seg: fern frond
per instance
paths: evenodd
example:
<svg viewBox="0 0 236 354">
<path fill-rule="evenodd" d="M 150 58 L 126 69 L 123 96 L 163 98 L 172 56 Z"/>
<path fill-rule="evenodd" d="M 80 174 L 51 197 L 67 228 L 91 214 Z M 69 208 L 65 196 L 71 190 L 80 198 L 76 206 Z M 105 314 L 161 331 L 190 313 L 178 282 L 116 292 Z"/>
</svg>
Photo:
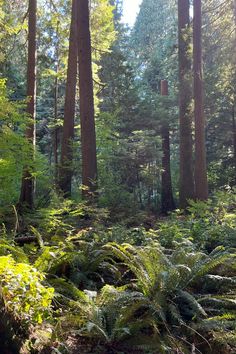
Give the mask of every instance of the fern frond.
<svg viewBox="0 0 236 354">
<path fill-rule="evenodd" d="M 48 283 L 55 288 L 55 297 L 59 297 L 60 298 L 62 296 L 67 299 L 67 303 L 72 300 L 81 301 L 87 301 L 88 297 L 86 296 L 84 292 L 81 291 L 70 282 L 65 279 L 56 277 L 48 279 Z"/>
<path fill-rule="evenodd" d="M 0 244 L 0 256 L 5 256 L 10 255 L 13 257 L 15 261 L 29 264 L 29 260 L 23 249 L 15 245 L 12 245 L 7 243 L 3 241 L 1 241 Z"/>
<path fill-rule="evenodd" d="M 179 290 L 177 294 L 177 298 L 185 303 L 185 309 L 188 308 L 190 315 L 192 314 L 193 318 L 196 317 L 200 316 L 207 317 L 207 315 L 204 309 L 203 308 L 195 298 L 193 295 L 188 292 L 183 290 Z M 181 302 L 180 303 L 181 305 Z M 181 312 L 181 309 L 180 310 Z"/>
</svg>

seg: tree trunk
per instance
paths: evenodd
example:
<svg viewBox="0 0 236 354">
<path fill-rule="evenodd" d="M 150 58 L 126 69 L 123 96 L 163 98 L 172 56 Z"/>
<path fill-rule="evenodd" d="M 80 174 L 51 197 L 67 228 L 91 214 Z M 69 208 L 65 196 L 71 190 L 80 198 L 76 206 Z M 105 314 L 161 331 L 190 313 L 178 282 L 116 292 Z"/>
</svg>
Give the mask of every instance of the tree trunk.
<svg viewBox="0 0 236 354">
<path fill-rule="evenodd" d="M 54 119 L 55 123 L 54 134 L 54 139 L 53 145 L 54 149 L 54 165 L 55 163 L 54 169 L 54 173 L 55 183 L 57 186 L 58 182 L 58 129 L 57 125 L 58 115 L 58 77 L 55 78 L 54 98 Z"/>
<path fill-rule="evenodd" d="M 235 180 L 235 185 L 236 183 L 236 116 L 235 118 L 236 110 L 236 55 L 235 51 L 236 45 L 236 0 L 234 0 L 233 7 L 234 5 L 234 23 L 235 31 L 235 35 L 234 58 L 234 69 L 235 67 L 234 75 L 234 79 L 233 77 L 234 83 L 234 100 L 233 105 L 232 120 L 233 136 L 233 140 L 234 158 L 234 162 Z"/>
<path fill-rule="evenodd" d="M 189 0 L 178 0 L 178 29 L 179 51 L 179 101 L 180 147 L 180 208 L 186 208 L 188 204 L 188 199 L 194 198 L 194 189 L 193 166 L 193 152 L 192 129 L 191 99 L 191 86 L 190 82 L 191 76 L 191 60 L 189 55 L 190 39 L 190 30 L 189 7 Z"/>
<path fill-rule="evenodd" d="M 71 189 L 73 170 L 72 164 L 73 160 L 73 151 L 74 129 L 75 104 L 76 90 L 77 75 L 78 41 L 78 0 L 73 0 L 72 4 L 71 25 L 70 30 L 69 49 L 68 62 L 67 77 L 66 90 L 64 112 L 64 119 L 62 139 L 61 156 L 61 162 L 59 184 L 60 188 L 66 197 L 71 195 Z"/>
<path fill-rule="evenodd" d="M 161 187 L 161 209 L 162 213 L 166 214 L 170 211 L 175 210 L 175 205 L 172 190 L 171 172 L 170 159 L 170 137 L 169 126 L 168 122 L 164 122 L 162 126 L 161 132 L 162 142 L 162 151 L 163 155 L 162 160 L 162 164 Z M 168 82 L 165 80 L 161 80 L 161 96 L 168 96 Z"/>
<path fill-rule="evenodd" d="M 55 165 L 54 168 L 54 176 L 56 188 L 58 185 L 58 128 L 57 124 L 58 118 L 58 83 L 59 63 L 59 48 L 60 44 L 59 39 L 59 20 L 57 23 L 56 35 L 57 35 L 56 49 L 56 53 L 55 57 L 56 63 L 55 73 L 56 73 L 54 85 L 54 125 L 55 123 L 53 138 L 54 163 Z"/>
<path fill-rule="evenodd" d="M 234 162 L 235 178 L 235 185 L 236 183 L 236 122 L 235 113 L 235 109 L 236 103 L 234 107 L 233 106 L 232 119 L 232 124 L 233 140 L 233 146 L 234 158 Z"/>
<path fill-rule="evenodd" d="M 202 58 L 202 7 L 201 0 L 194 0 L 193 4 L 194 6 L 193 34 L 193 56 L 194 60 L 193 64 L 194 76 L 194 106 L 195 128 L 195 190 L 196 194 L 195 197 L 199 200 L 206 200 L 208 197 L 207 167 L 206 160 L 205 135 L 205 119 L 204 115 L 203 92 L 203 81 Z"/>
<path fill-rule="evenodd" d="M 79 34 L 79 79 L 80 101 L 81 138 L 82 154 L 82 172 L 83 196 L 86 197 L 93 194 L 97 187 L 97 169 L 96 146 L 95 120 L 94 117 L 94 104 L 93 87 L 92 70 L 91 47 L 91 40 L 89 24 L 89 0 L 78 0 L 79 8 L 78 22 Z"/>
<path fill-rule="evenodd" d="M 29 115 L 31 117 L 32 121 L 26 130 L 26 137 L 29 141 L 32 146 L 32 160 L 33 162 L 36 140 L 36 122 L 35 124 L 36 116 L 36 32 L 37 10 L 37 0 L 29 0 L 28 17 L 28 53 L 27 76 L 27 93 L 28 101 L 26 111 Z M 23 172 L 20 200 L 20 205 L 24 205 L 29 208 L 33 208 L 34 204 L 35 180 L 33 176 L 29 167 L 25 165 Z"/>
</svg>

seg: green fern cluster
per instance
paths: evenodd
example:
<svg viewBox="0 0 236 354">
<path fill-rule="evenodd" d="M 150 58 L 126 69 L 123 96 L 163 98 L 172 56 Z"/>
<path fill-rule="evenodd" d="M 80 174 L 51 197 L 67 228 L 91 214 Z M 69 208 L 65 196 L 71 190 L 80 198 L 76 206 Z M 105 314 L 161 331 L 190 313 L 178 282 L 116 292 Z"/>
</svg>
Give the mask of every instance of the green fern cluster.
<svg viewBox="0 0 236 354">
<path fill-rule="evenodd" d="M 78 346 L 85 341 L 87 353 L 150 353 L 174 353 L 216 353 L 219 346 L 224 354 L 236 351 L 235 347 L 236 319 L 236 252 L 230 243 L 228 248 L 223 246 L 207 247 L 206 239 L 218 226 L 232 229 L 235 218 L 231 214 L 228 206 L 222 201 L 217 207 L 211 202 L 200 206 L 196 203 L 191 203 L 189 215 L 173 215 L 156 230 L 147 231 L 142 228 L 126 230 L 123 226 L 118 225 L 107 228 L 100 225 L 85 226 L 78 231 L 76 223 L 80 224 L 85 215 L 69 203 L 63 207 L 59 213 L 57 208 L 51 213 L 44 226 L 38 229 L 30 228 L 37 241 L 35 245 L 18 247 L 5 236 L 0 243 L 0 256 L 11 258 L 13 262 L 24 264 L 27 269 L 32 265 L 40 274 L 45 273 L 43 282 L 54 289 L 53 308 L 55 326 L 55 336 L 65 343 L 71 336 L 78 342 Z M 41 233 L 49 226 L 48 220 L 54 224 L 46 232 L 46 238 Z M 59 225 L 63 219 L 61 231 Z M 202 216 L 201 208 L 205 209 Z"/>
<path fill-rule="evenodd" d="M 110 350 L 128 352 L 137 351 L 141 353 L 190 353 L 196 346 L 196 352 L 200 352 L 203 344 L 210 350 L 211 346 L 211 333 L 221 333 L 224 328 L 232 331 L 236 330 L 235 323 L 235 287 L 226 287 L 227 280 L 215 274 L 218 266 L 228 262 L 234 262 L 235 255 L 229 252 L 222 247 L 217 248 L 209 254 L 194 251 L 190 245 L 176 249 L 171 255 L 166 255 L 157 243 L 144 247 L 137 247 L 125 244 L 108 243 L 103 248 L 103 257 L 106 261 L 106 267 L 114 267 L 122 275 L 119 280 L 120 286 L 106 285 L 92 297 L 83 292 L 71 297 L 69 304 L 71 308 L 63 319 L 64 327 L 70 323 L 76 334 L 90 341 Z M 212 278 L 212 286 L 211 293 L 204 287 L 208 282 Z M 224 283 L 221 298 L 219 294 L 220 284 Z M 228 278 L 230 284 L 234 284 L 234 278 Z"/>
<path fill-rule="evenodd" d="M 181 210 L 171 214 L 171 215 L 168 219 L 161 222 L 158 222 L 156 226 L 158 230 L 159 238 L 160 243 L 165 247 L 174 248 L 181 242 L 189 240 L 194 242 L 195 246 L 205 251 L 210 252 L 218 246 L 223 245 L 226 247 L 236 247 L 236 195 L 235 190 L 230 190 L 226 192 L 219 192 L 211 199 L 205 202 L 203 201 L 189 201 L 188 214 L 183 214 Z"/>
<path fill-rule="evenodd" d="M 72 236 L 76 234 L 78 229 L 84 229 L 93 225 L 99 228 L 99 223 L 105 222 L 108 217 L 108 210 L 100 208 L 92 207 L 83 202 L 77 203 L 71 200 L 65 199 L 61 197 L 56 194 L 52 193 L 50 205 L 46 208 L 42 208 L 35 212 L 34 217 L 34 223 L 36 221 L 38 230 L 46 237 L 50 240 L 51 237 L 56 236 L 60 236 L 67 237 Z"/>
</svg>

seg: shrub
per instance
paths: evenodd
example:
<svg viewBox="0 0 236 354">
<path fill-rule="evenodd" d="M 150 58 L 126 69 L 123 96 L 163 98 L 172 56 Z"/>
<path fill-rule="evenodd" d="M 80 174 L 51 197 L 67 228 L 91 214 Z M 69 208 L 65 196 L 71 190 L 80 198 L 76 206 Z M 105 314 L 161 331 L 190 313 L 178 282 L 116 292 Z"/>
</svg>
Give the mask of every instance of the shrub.
<svg viewBox="0 0 236 354">
<path fill-rule="evenodd" d="M 17 318 L 29 324 L 32 323 L 42 323 L 42 321 L 50 316 L 51 303 L 53 296 L 54 289 L 45 287 L 42 283 L 44 279 L 44 275 L 28 264 L 22 263 L 16 263 L 11 256 L 0 256 L 0 273 L 1 295 L 4 301 L 6 310 L 12 313 Z"/>
</svg>

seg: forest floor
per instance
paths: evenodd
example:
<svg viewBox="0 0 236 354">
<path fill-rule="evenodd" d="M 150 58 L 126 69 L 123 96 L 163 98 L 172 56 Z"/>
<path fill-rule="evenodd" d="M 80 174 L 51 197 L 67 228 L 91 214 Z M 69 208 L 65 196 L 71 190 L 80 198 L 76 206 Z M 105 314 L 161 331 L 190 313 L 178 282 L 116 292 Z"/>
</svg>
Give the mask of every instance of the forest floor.
<svg viewBox="0 0 236 354">
<path fill-rule="evenodd" d="M 112 354 L 160 353 L 175 354 L 231 354 L 236 352 L 236 194 L 221 192 L 207 202 L 191 202 L 187 214 L 177 211 L 165 217 L 138 211 L 130 215 L 118 214 L 112 217 L 108 210 L 68 201 L 56 201 L 48 207 L 17 217 L 23 229 L 16 231 L 14 214 L 4 212 L 3 219 L 5 223 L 1 230 L 2 236 L 0 244 L 0 281 L 6 314 L 17 323 L 10 330 L 4 322 L 6 337 L 1 343 L 2 353 Z M 16 351 L 12 350 L 16 344 L 16 338 L 20 339 Z"/>
</svg>

